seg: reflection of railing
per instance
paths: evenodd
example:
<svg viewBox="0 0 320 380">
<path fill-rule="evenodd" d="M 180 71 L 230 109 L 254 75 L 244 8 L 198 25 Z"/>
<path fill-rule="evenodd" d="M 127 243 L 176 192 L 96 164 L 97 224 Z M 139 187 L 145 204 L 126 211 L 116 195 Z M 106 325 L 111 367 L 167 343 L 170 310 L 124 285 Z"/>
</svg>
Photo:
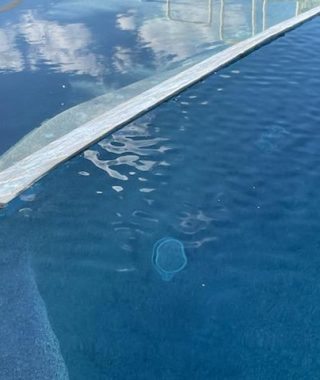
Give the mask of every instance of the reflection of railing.
<svg viewBox="0 0 320 380">
<path fill-rule="evenodd" d="M 253 36 L 260 32 L 265 31 L 268 27 L 268 5 L 270 4 L 270 0 L 263 0 L 262 7 L 262 25 L 261 30 L 258 31 L 257 24 L 257 12 L 258 14 L 257 0 L 251 0 L 251 35 Z M 225 0 L 221 0 L 220 5 L 220 17 L 219 21 L 220 29 L 219 27 L 220 33 L 220 39 L 224 41 L 228 40 L 225 35 L 225 23 L 226 13 L 225 8 L 226 8 L 225 4 Z M 301 1 L 297 0 L 296 1 L 292 1 L 293 6 L 295 3 L 295 10 L 292 16 L 296 16 L 301 13 L 300 4 Z"/>
<path fill-rule="evenodd" d="M 176 2 L 176 5 L 185 6 L 184 14 L 188 14 L 187 16 L 180 18 L 174 15 L 174 6 L 175 0 L 161 0 L 167 3 L 167 16 L 169 20 L 176 22 L 180 22 L 204 25 L 211 25 L 213 21 L 213 0 L 207 0 L 208 4 L 208 18 L 204 21 L 190 19 L 190 7 L 192 4 L 191 0 L 189 3 Z M 249 33 L 253 36 L 259 32 L 266 30 L 268 27 L 268 8 L 270 5 L 270 0 L 263 0 L 262 5 L 262 10 L 257 4 L 257 0 L 251 0 L 251 26 L 249 23 L 251 30 Z M 220 10 L 216 13 L 220 16 L 216 23 L 219 25 L 219 38 L 225 41 L 231 39 L 226 36 L 225 29 L 225 20 L 227 17 L 227 4 L 226 0 L 220 0 Z M 300 0 L 292 1 L 293 6 L 295 3 L 295 8 L 293 16 L 301 13 L 301 3 L 306 2 Z M 262 13 L 262 20 L 260 29 L 257 27 L 258 23 L 257 17 L 261 20 L 257 15 Z M 195 7 L 199 8 L 199 2 L 197 0 L 193 2 Z M 158 0 L 143 0 L 146 1 L 160 1 Z M 218 3 L 217 6 L 219 8 Z"/>
<path fill-rule="evenodd" d="M 22 0 L 13 0 L 11 1 L 6 4 L 2 6 L 0 6 L 0 13 L 2 13 L 10 10 L 14 8 L 20 4 Z"/>
<path fill-rule="evenodd" d="M 206 21 L 192 20 L 191 20 L 187 18 L 180 18 L 174 17 L 172 7 L 172 0 L 167 0 L 167 17 L 172 21 L 184 22 L 186 23 L 201 24 L 210 25 L 212 22 L 212 0 L 207 0 L 208 2 L 208 17 Z"/>
<path fill-rule="evenodd" d="M 190 18 L 190 14 L 194 16 L 194 12 L 190 12 L 190 7 L 193 6 L 197 9 L 199 9 L 199 1 L 197 0 L 180 1 L 174 0 L 139 0 L 145 2 L 154 2 L 166 4 L 166 8 L 167 18 L 172 21 L 186 23 L 202 25 L 211 25 L 213 22 L 213 6 L 214 0 L 206 0 L 208 5 L 207 10 L 207 20 L 201 21 Z M 262 10 L 257 5 L 257 0 L 251 0 L 251 35 L 254 36 L 258 31 L 257 24 L 257 15 L 260 11 L 262 14 L 262 20 L 260 32 L 266 30 L 268 27 L 268 15 L 269 17 L 268 7 L 272 1 L 268 0 L 262 0 Z M 296 4 L 293 16 L 296 16 L 303 12 L 316 6 L 319 5 L 319 0 L 292 0 L 292 5 Z M 224 36 L 225 34 L 225 25 L 227 2 L 226 0 L 220 0 L 220 9 L 217 13 L 219 16 L 219 20 L 217 20 L 217 25 L 219 25 L 219 35 L 221 40 L 225 40 Z M 181 8 L 184 7 L 184 17 L 180 18 L 174 15 L 174 5 Z M 231 6 L 237 3 L 235 2 L 231 2 Z M 219 9 L 219 5 L 216 5 Z M 214 2 L 218 3 L 218 1 Z"/>
<path fill-rule="evenodd" d="M 225 29 L 226 9 L 225 0 L 220 0 L 220 8 L 219 29 L 219 36 L 222 41 L 226 41 L 231 39 L 225 36 Z M 257 11 L 256 0 L 251 0 L 251 35 L 253 36 L 257 33 L 257 29 L 256 24 L 257 26 L 256 17 Z"/>
<path fill-rule="evenodd" d="M 263 0 L 262 11 L 262 31 L 266 30 L 268 27 L 267 21 L 268 19 L 268 8 L 269 0 Z M 295 15 L 296 16 L 300 14 L 300 1 L 298 0 L 296 0 L 295 9 L 295 13 L 293 16 Z"/>
</svg>

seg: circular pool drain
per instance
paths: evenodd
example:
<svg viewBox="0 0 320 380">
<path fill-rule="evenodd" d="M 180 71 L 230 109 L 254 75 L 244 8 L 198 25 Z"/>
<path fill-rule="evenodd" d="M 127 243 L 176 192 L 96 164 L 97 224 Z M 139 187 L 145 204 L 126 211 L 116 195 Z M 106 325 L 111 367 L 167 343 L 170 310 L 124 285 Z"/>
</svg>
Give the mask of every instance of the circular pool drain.
<svg viewBox="0 0 320 380">
<path fill-rule="evenodd" d="M 187 259 L 184 248 L 183 244 L 178 240 L 171 238 L 164 238 L 155 243 L 153 250 L 152 261 L 153 265 L 164 281 L 169 281 L 179 272 L 184 269 L 187 264 Z"/>
<path fill-rule="evenodd" d="M 0 4 L 0 13 L 2 13 L 10 10 L 18 6 L 22 1 L 23 0 L 11 0 L 13 1 L 8 1 L 3 5 Z"/>
</svg>

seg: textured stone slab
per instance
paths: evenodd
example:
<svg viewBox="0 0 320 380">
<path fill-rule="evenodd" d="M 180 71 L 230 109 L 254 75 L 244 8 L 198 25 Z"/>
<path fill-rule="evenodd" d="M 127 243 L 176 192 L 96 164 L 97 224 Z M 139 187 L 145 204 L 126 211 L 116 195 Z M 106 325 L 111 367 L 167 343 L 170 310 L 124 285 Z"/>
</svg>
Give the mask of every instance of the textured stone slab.
<svg viewBox="0 0 320 380">
<path fill-rule="evenodd" d="M 0 208 L 5 205 L 60 163 L 75 155 L 107 134 L 112 132 L 159 104 L 178 93 L 215 71 L 246 55 L 253 50 L 277 37 L 287 31 L 320 14 L 320 6 L 309 11 L 278 24 L 255 36 L 239 43 L 185 70 L 180 73 L 123 103 L 113 109 L 86 123 L 27 157 L 0 173 Z"/>
</svg>

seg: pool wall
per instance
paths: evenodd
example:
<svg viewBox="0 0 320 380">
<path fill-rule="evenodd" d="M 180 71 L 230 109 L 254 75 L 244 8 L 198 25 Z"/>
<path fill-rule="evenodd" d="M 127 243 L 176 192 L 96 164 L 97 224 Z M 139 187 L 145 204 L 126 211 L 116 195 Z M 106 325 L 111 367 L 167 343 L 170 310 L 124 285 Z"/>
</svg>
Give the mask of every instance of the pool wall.
<svg viewBox="0 0 320 380">
<path fill-rule="evenodd" d="M 0 208 L 4 206 L 59 164 L 77 154 L 92 144 L 98 141 L 105 135 L 114 131 L 190 86 L 212 73 L 241 58 L 261 46 L 320 14 L 320 6 L 273 26 L 261 33 L 237 44 L 185 70 L 180 73 L 123 103 L 111 110 L 73 130 L 73 131 L 54 141 L 38 151 L 28 156 L 0 173 Z"/>
</svg>

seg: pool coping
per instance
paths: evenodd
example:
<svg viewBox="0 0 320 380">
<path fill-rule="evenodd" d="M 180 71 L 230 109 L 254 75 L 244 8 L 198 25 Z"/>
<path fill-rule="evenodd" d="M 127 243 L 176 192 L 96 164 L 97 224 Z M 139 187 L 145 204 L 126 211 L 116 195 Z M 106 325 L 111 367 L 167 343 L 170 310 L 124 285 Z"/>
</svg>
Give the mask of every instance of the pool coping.
<svg viewBox="0 0 320 380">
<path fill-rule="evenodd" d="M 0 207 L 3 207 L 61 163 L 76 155 L 108 134 L 122 127 L 138 117 L 216 71 L 238 60 L 252 51 L 273 40 L 288 31 L 315 17 L 320 14 L 320 6 L 271 27 L 259 34 L 236 44 L 211 57 L 206 59 L 160 83 L 101 115 L 82 125 L 60 138 L 50 143 L 43 148 L 19 161 L 10 167 L 0 172 Z"/>
</svg>

